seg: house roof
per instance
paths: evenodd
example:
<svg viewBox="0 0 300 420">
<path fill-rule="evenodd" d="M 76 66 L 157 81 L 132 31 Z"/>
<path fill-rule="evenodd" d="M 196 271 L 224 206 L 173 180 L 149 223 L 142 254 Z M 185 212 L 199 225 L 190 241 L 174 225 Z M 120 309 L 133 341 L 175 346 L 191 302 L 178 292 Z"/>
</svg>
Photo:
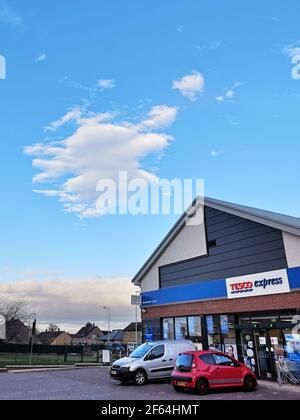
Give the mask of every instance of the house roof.
<svg viewBox="0 0 300 420">
<path fill-rule="evenodd" d="M 104 341 L 122 341 L 123 339 L 123 332 L 122 330 L 118 330 L 110 333 L 101 337 L 101 340 Z"/>
<path fill-rule="evenodd" d="M 23 343 L 28 343 L 29 335 L 29 329 L 21 320 L 17 319 L 11 319 L 13 320 L 6 321 L 6 342 L 14 342 L 22 344 Z"/>
<path fill-rule="evenodd" d="M 176 223 L 146 262 L 134 277 L 132 281 L 135 285 L 139 285 L 145 276 L 157 261 L 173 240 L 184 227 L 188 218 L 193 214 L 193 209 L 199 207 L 204 204 L 207 207 L 222 211 L 262 224 L 299 236 L 300 236 L 300 218 L 282 214 L 241 205 L 206 197 L 198 197 Z"/>
<path fill-rule="evenodd" d="M 38 340 L 39 340 L 46 343 L 50 343 L 62 334 L 66 333 L 63 331 L 47 331 L 41 333 L 37 336 Z"/>
<path fill-rule="evenodd" d="M 135 322 L 130 323 L 123 331 L 126 332 L 134 332 L 136 331 L 136 324 Z M 137 326 L 138 327 L 138 331 L 141 331 L 142 329 L 142 323 L 140 322 L 136 323 L 139 324 Z"/>
<path fill-rule="evenodd" d="M 85 338 L 87 337 L 96 329 L 101 332 L 101 331 L 98 327 L 93 324 L 85 324 L 87 325 L 83 327 L 73 336 L 76 338 Z"/>
</svg>

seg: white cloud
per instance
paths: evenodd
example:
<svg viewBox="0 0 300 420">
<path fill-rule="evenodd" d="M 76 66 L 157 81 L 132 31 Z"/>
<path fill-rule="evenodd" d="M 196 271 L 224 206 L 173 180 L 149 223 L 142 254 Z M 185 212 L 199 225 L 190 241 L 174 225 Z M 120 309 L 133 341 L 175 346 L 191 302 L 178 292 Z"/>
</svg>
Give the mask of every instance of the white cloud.
<svg viewBox="0 0 300 420">
<path fill-rule="evenodd" d="M 243 82 L 239 81 L 238 81 L 234 83 L 232 87 L 223 89 L 225 90 L 224 94 L 216 96 L 215 99 L 216 101 L 221 102 L 230 101 L 232 102 L 236 95 L 236 89 L 237 89 L 242 86 L 243 86 Z"/>
<path fill-rule="evenodd" d="M 145 118 L 135 124 L 127 122 L 119 122 L 115 120 L 115 115 L 109 113 L 87 114 L 80 108 L 75 108 L 58 120 L 48 125 L 47 130 L 56 131 L 67 123 L 72 121 L 75 126 L 71 135 L 60 141 L 34 144 L 25 148 L 25 153 L 33 157 L 33 166 L 40 171 L 34 177 L 33 182 L 48 185 L 42 189 L 35 189 L 35 191 L 46 196 L 57 197 L 62 204 L 66 212 L 73 212 L 82 218 L 99 216 L 96 210 L 96 203 L 99 195 L 95 189 L 100 179 L 118 180 L 119 170 L 127 171 L 129 181 L 134 178 L 140 178 L 148 182 L 156 178 L 154 174 L 143 169 L 141 162 L 144 157 L 150 154 L 163 152 L 173 138 L 160 130 L 166 128 L 175 121 L 177 114 L 177 109 L 161 105 L 152 108 Z"/>
<path fill-rule="evenodd" d="M 0 0 L 0 22 L 15 26 L 22 24 L 22 18 L 15 14 L 8 4 L 6 0 Z"/>
<path fill-rule="evenodd" d="M 35 60 L 35 62 L 42 62 L 46 60 L 47 58 L 47 57 L 46 53 L 43 53 L 39 55 Z"/>
<path fill-rule="evenodd" d="M 185 97 L 186 97 L 192 101 L 196 101 L 203 92 L 205 86 L 205 82 L 204 78 L 202 74 L 196 71 L 195 70 L 192 74 L 184 76 L 182 79 L 173 82 L 173 89 L 178 90 L 179 90 L 181 94 Z"/>
<path fill-rule="evenodd" d="M 36 275 L 29 273 L 22 275 L 22 280 L 12 283 L 0 283 L 0 301 L 5 302 L 22 299 L 30 304 L 30 310 L 38 315 L 39 324 L 47 325 L 51 322 L 64 326 L 73 332 L 77 330 L 88 321 L 97 322 L 103 329 L 107 329 L 107 313 L 103 310 L 103 306 L 109 306 L 111 310 L 113 328 L 125 327 L 129 322 L 133 321 L 133 310 L 130 304 L 130 296 L 137 290 L 132 284 L 129 278 L 105 278 L 101 277 L 65 278 L 61 278 L 57 275 L 53 274 L 52 278 L 48 274 L 47 278 L 40 281 L 36 279 Z"/>
<path fill-rule="evenodd" d="M 148 119 L 145 120 L 142 124 L 145 126 L 155 130 L 155 129 L 159 129 L 166 128 L 172 124 L 173 124 L 176 119 L 178 111 L 176 107 L 170 107 L 163 105 L 159 106 L 154 106 L 148 114 Z"/>
<path fill-rule="evenodd" d="M 212 149 L 211 154 L 213 157 L 218 157 L 222 155 L 223 154 L 225 153 L 221 150 L 213 150 Z"/>
<path fill-rule="evenodd" d="M 51 125 L 44 127 L 45 131 L 51 131 L 55 132 L 56 131 L 62 126 L 69 122 L 79 120 L 81 116 L 83 111 L 78 107 L 76 107 L 72 109 L 66 114 L 59 119 L 51 123 L 49 124 Z"/>
<path fill-rule="evenodd" d="M 109 90 L 114 88 L 115 86 L 115 81 L 110 79 L 100 79 L 98 82 L 99 87 L 104 90 Z"/>
</svg>

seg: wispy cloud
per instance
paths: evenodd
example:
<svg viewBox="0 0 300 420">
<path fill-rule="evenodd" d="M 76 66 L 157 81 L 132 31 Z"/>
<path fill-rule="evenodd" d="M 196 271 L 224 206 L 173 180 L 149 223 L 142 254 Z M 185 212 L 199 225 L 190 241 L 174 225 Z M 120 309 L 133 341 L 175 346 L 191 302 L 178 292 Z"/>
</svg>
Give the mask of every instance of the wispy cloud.
<svg viewBox="0 0 300 420">
<path fill-rule="evenodd" d="M 98 82 L 99 87 L 103 90 L 109 90 L 114 88 L 115 86 L 115 81 L 111 79 L 100 79 Z"/>
<path fill-rule="evenodd" d="M 147 155 L 164 152 L 173 138 L 162 131 L 172 124 L 175 120 L 177 115 L 177 108 L 160 105 L 151 108 L 147 115 L 135 124 L 128 121 L 116 121 L 116 115 L 109 113 L 93 113 L 87 112 L 80 108 L 75 108 L 48 126 L 46 130 L 56 132 L 66 124 L 69 123 L 72 134 L 62 140 L 45 143 L 34 144 L 25 148 L 25 153 L 33 157 L 33 166 L 40 171 L 32 180 L 37 184 L 45 184 L 46 188 L 35 190 L 36 192 L 49 197 L 56 197 L 62 204 L 66 212 L 76 213 L 80 218 L 93 217 L 99 217 L 96 207 L 98 196 L 96 189 L 99 180 L 106 179 L 117 181 L 120 170 L 127 171 L 129 181 L 134 178 L 139 178 L 149 182 L 157 179 L 155 174 L 143 169 L 141 162 Z"/>
<path fill-rule="evenodd" d="M 223 102 L 228 101 L 232 102 L 234 99 L 236 95 L 236 91 L 239 87 L 243 86 L 243 82 L 239 81 L 236 81 L 232 86 L 228 88 L 228 87 L 224 89 L 224 93 L 215 97 L 215 100 L 219 102 Z"/>
<path fill-rule="evenodd" d="M 173 89 L 178 90 L 185 97 L 192 101 L 197 101 L 202 93 L 203 93 L 205 85 L 205 81 L 203 75 L 197 71 L 193 71 L 192 73 L 183 77 L 179 80 L 173 81 Z"/>
<path fill-rule="evenodd" d="M 22 22 L 22 18 L 15 13 L 11 8 L 7 1 L 8 0 L 0 0 L 0 22 L 15 26 L 16 25 L 20 25 Z"/>
<path fill-rule="evenodd" d="M 42 62 L 46 60 L 47 58 L 47 57 L 46 53 L 44 53 L 40 54 L 40 55 L 36 57 L 35 62 Z"/>
<path fill-rule="evenodd" d="M 211 156 L 216 157 L 218 157 L 224 154 L 224 151 L 222 150 L 212 150 L 211 152 Z"/>
</svg>

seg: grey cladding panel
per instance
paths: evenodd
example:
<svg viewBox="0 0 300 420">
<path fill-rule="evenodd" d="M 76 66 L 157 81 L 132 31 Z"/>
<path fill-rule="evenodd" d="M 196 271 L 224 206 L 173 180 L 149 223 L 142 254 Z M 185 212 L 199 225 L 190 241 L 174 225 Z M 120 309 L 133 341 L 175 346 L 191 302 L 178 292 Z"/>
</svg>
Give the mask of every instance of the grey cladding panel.
<svg viewBox="0 0 300 420">
<path fill-rule="evenodd" d="M 287 264 L 283 240 L 282 232 L 267 226 L 263 225 L 213 209 L 206 207 L 205 212 L 206 220 L 207 240 L 212 241 L 216 240 L 217 246 L 209 248 L 209 256 L 200 257 L 189 261 L 184 261 L 160 268 L 160 279 L 162 288 L 205 281 L 209 280 L 239 276 L 249 274 L 286 268 Z"/>
</svg>

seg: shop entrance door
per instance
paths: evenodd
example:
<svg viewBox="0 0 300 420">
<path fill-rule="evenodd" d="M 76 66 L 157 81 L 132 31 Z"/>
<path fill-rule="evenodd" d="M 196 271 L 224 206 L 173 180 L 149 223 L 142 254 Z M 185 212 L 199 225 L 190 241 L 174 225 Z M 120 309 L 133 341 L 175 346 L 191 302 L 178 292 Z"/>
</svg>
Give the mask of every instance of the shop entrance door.
<svg viewBox="0 0 300 420">
<path fill-rule="evenodd" d="M 269 332 L 267 329 L 257 329 L 254 331 L 255 351 L 256 349 L 257 368 L 258 374 L 260 378 L 271 379 L 275 379 L 276 375 L 275 376 L 274 354 L 272 351 L 272 347 Z"/>
</svg>

